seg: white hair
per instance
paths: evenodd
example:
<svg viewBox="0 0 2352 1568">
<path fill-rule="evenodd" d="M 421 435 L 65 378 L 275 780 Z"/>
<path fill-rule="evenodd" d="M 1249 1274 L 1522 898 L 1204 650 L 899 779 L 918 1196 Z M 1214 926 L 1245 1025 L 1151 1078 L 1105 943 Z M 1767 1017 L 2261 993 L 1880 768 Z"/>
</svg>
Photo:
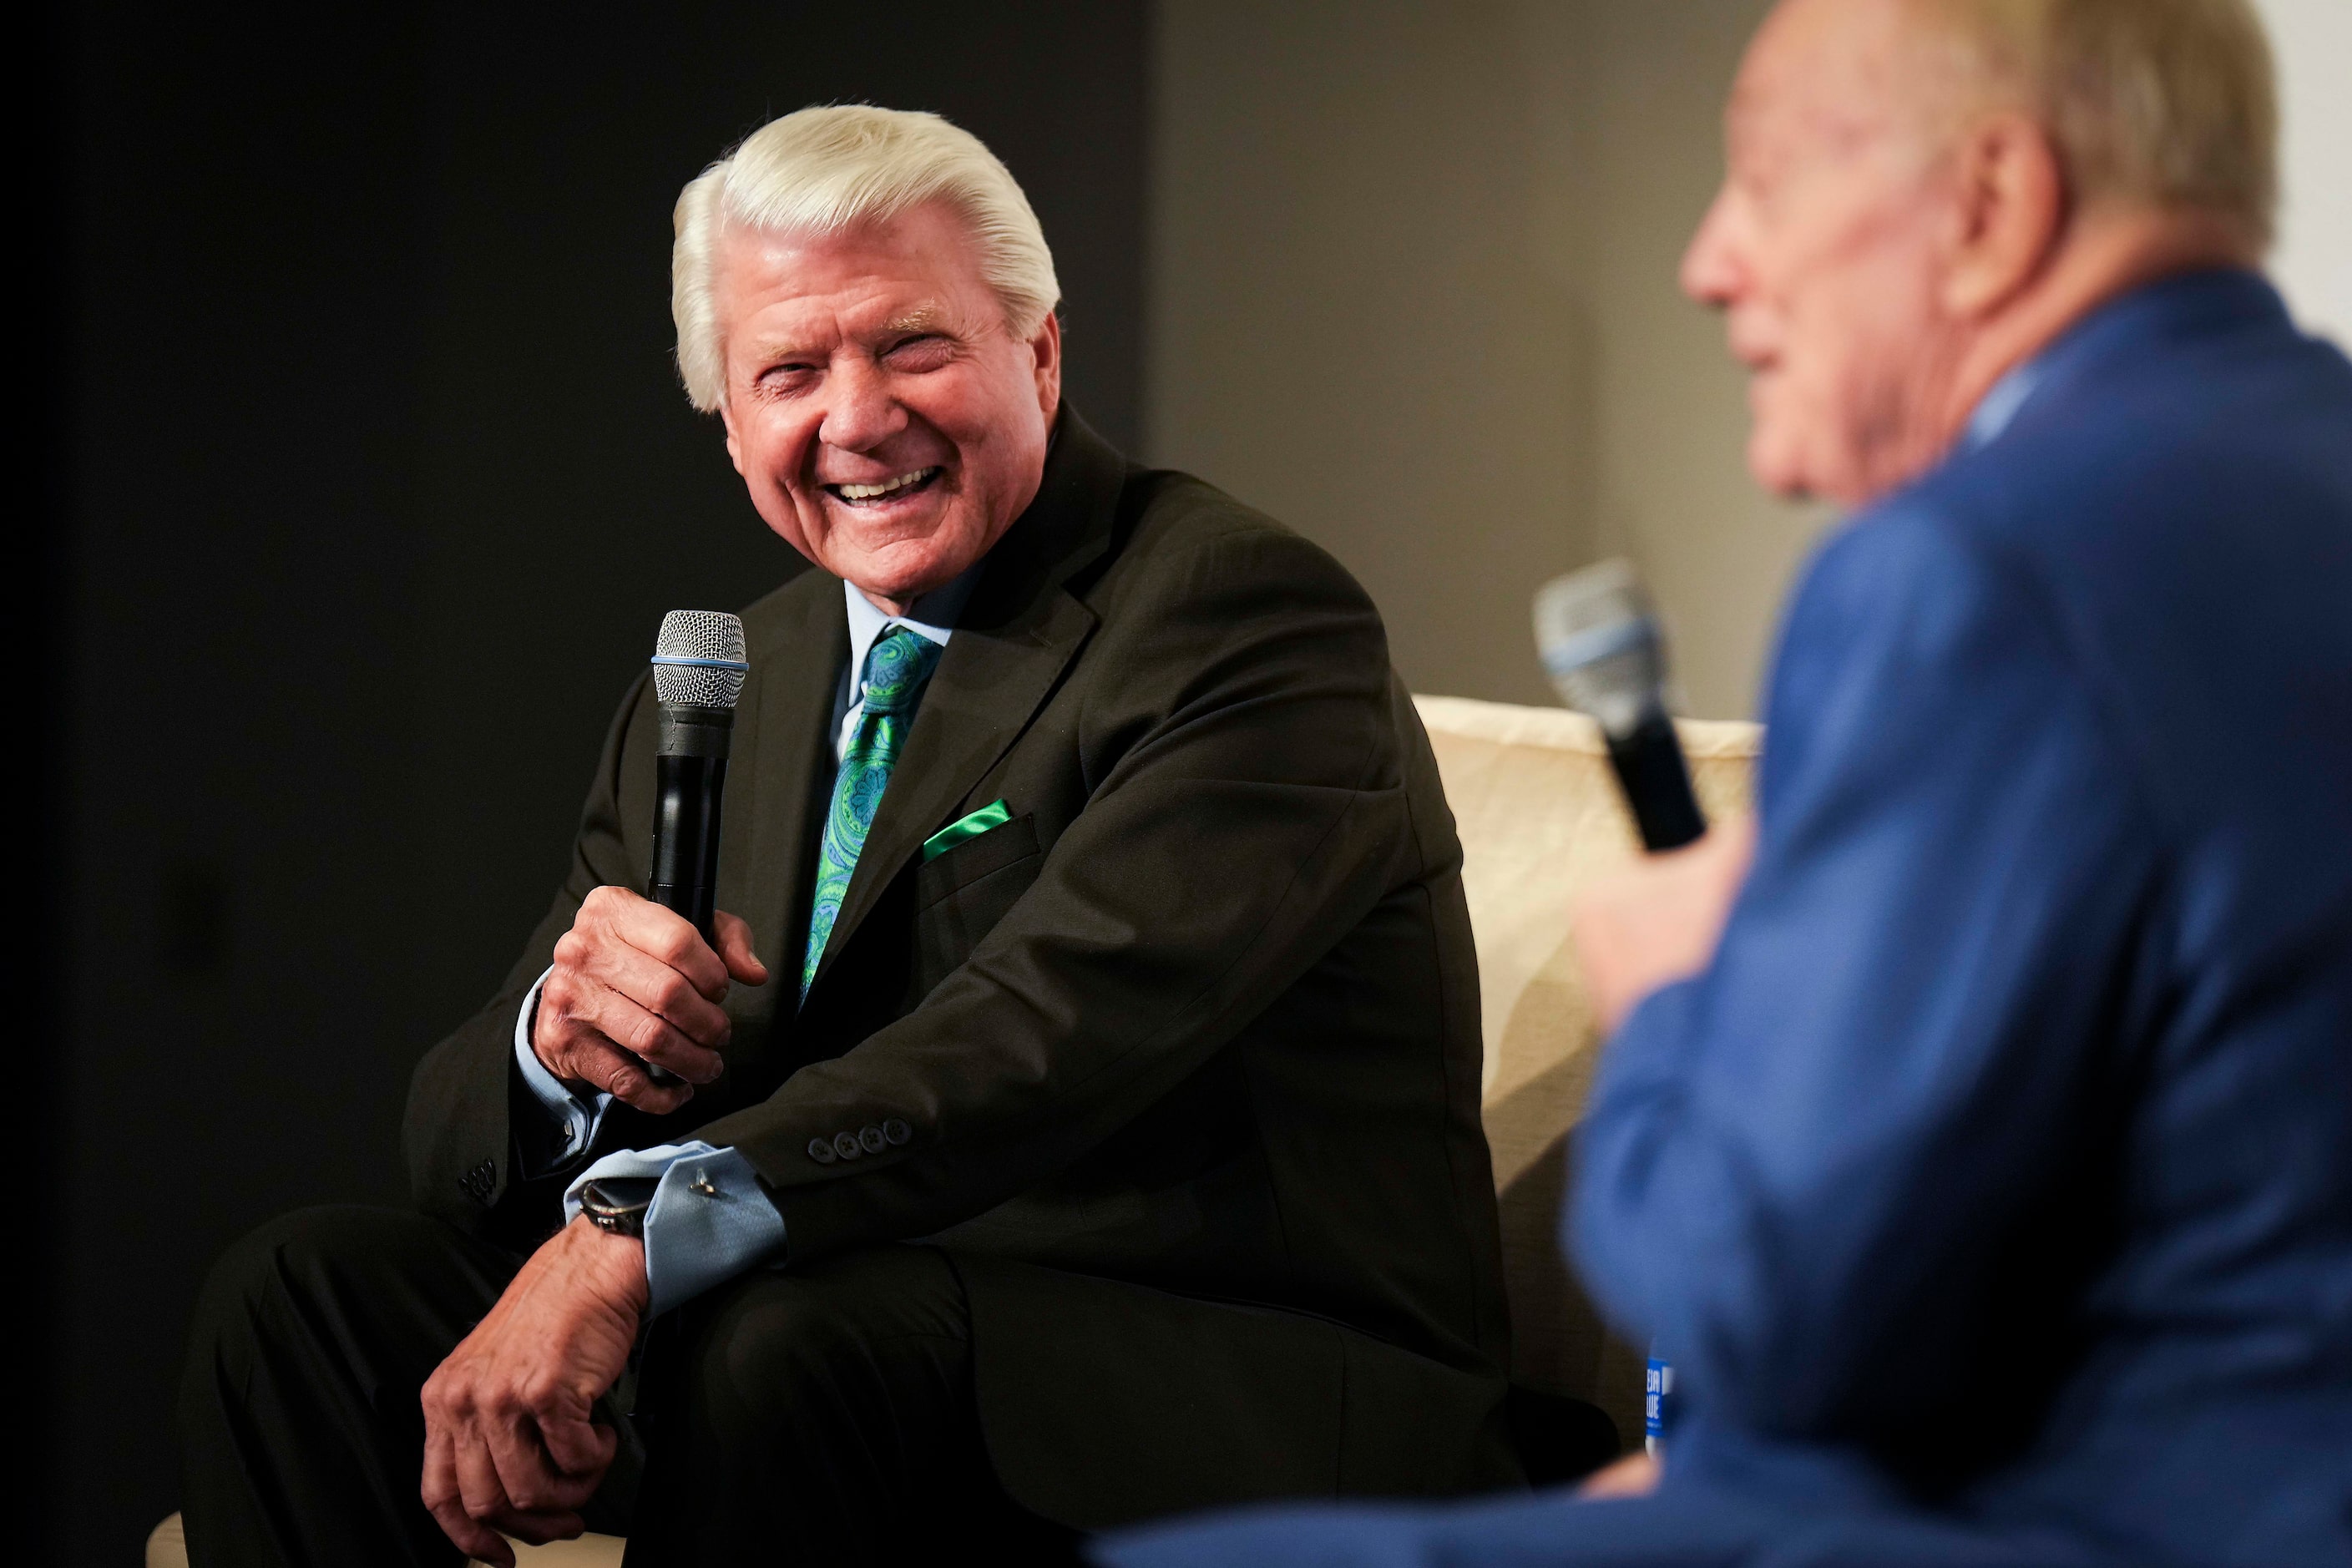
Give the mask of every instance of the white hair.
<svg viewBox="0 0 2352 1568">
<path fill-rule="evenodd" d="M 2076 200 L 2210 211 L 2231 219 L 2259 247 L 2271 238 L 2277 197 L 2278 114 L 2273 60 L 2262 23 L 2248 0 L 1926 0 L 1926 14 L 1960 45 L 1979 89 L 2020 104 L 2041 118 L 2059 149 Z"/>
<path fill-rule="evenodd" d="M 806 108 L 768 122 L 685 186 L 673 211 L 672 304 L 679 373 L 693 405 L 707 413 L 720 407 L 726 393 L 723 332 L 713 298 L 713 265 L 721 226 L 732 223 L 760 231 L 833 233 L 862 223 L 881 222 L 924 202 L 943 202 L 962 216 L 980 249 L 982 268 L 1014 334 L 1027 339 L 1059 302 L 1060 291 L 1050 250 L 1027 198 L 1003 163 L 971 134 L 936 114 L 845 104 Z"/>
</svg>

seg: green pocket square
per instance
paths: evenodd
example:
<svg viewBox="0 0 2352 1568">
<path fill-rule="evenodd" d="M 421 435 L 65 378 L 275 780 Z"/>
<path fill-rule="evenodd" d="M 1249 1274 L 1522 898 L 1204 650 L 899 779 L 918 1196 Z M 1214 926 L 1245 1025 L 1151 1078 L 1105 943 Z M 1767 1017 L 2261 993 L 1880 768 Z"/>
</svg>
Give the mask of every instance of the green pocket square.
<svg viewBox="0 0 2352 1568">
<path fill-rule="evenodd" d="M 1005 824 L 1012 818 L 1005 800 L 999 800 L 954 822 L 926 839 L 921 847 L 922 859 L 927 862 L 960 844 Z"/>
</svg>

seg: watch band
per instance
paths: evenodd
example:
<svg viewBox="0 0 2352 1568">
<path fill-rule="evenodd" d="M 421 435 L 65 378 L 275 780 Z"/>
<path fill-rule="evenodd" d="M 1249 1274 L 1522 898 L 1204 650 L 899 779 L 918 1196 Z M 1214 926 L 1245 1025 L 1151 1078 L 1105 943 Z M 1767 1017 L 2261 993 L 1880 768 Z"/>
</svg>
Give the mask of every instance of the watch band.
<svg viewBox="0 0 2352 1568">
<path fill-rule="evenodd" d="M 603 1182 L 591 1182 L 580 1191 L 581 1212 L 600 1228 L 617 1235 L 642 1237 L 645 1220 L 657 1183 L 638 1178 L 621 1185 L 622 1192 L 608 1191 Z"/>
</svg>

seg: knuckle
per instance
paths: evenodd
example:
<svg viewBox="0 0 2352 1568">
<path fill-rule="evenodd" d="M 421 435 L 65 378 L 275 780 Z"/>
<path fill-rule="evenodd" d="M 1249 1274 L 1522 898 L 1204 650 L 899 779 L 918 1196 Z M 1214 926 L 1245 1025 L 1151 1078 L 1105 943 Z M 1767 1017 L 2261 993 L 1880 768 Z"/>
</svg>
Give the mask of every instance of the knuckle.
<svg viewBox="0 0 2352 1568">
<path fill-rule="evenodd" d="M 676 967 L 689 959 L 699 942 L 698 934 L 681 918 L 673 914 L 648 939 L 651 944 L 646 951 Z"/>
<path fill-rule="evenodd" d="M 673 971 L 656 986 L 654 999 L 656 1011 L 667 1016 L 676 1017 L 699 999 L 699 994 L 677 972 Z"/>
<path fill-rule="evenodd" d="M 633 905 L 639 901 L 626 889 L 607 885 L 595 889 L 583 903 L 575 929 L 584 926 L 596 935 L 609 937 L 616 933 L 630 915 Z"/>
</svg>

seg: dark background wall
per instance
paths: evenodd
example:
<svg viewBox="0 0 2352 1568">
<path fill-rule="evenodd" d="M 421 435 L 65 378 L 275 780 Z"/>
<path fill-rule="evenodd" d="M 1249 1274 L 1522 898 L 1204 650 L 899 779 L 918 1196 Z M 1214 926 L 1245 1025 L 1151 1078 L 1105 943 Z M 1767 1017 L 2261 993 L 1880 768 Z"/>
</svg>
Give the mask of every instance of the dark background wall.
<svg viewBox="0 0 2352 1568">
<path fill-rule="evenodd" d="M 856 100 L 942 110 L 988 141 L 1024 183 L 1055 250 L 1066 291 L 1070 397 L 1113 439 L 1134 444 L 1140 387 L 1147 27 L 1143 3 L 898 4 L 390 9 L 359 26 L 320 10 L 84 5 L 51 48 L 64 138 L 52 331 L 64 388 L 46 451 L 58 594 L 38 695 L 67 721 L 66 835 L 41 847 L 71 894 L 51 940 L 67 947 L 45 1097 L 56 1164 L 38 1177 L 55 1229 L 50 1502 L 76 1563 L 125 1562 L 175 1497 L 169 1401 L 187 1306 L 208 1260 L 240 1231 L 290 1205 L 403 1200 L 396 1120 L 415 1058 L 492 989 L 556 883 L 602 729 L 667 607 L 742 605 L 799 565 L 749 510 L 714 425 L 688 409 L 669 363 L 667 218 L 678 186 L 746 131 L 807 101 Z"/>
</svg>

